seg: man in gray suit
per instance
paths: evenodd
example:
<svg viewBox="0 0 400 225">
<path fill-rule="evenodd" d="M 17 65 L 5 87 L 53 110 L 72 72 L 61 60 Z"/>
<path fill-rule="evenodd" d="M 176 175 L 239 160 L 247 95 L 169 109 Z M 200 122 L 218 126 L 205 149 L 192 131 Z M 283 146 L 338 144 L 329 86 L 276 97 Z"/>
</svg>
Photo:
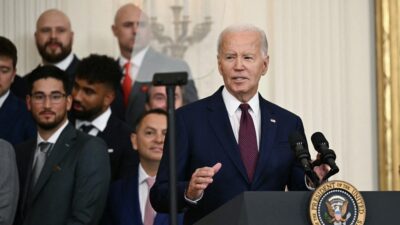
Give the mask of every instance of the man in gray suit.
<svg viewBox="0 0 400 225">
<path fill-rule="evenodd" d="M 183 97 L 185 105 L 198 99 L 197 91 L 188 64 L 181 60 L 172 58 L 158 52 L 149 46 L 152 36 L 147 15 L 139 8 L 133 4 L 126 4 L 117 11 L 112 29 L 114 35 L 118 40 L 121 55 L 118 60 L 119 63 L 124 72 L 124 76 L 122 82 L 122 90 L 126 109 L 125 118 L 129 125 L 133 125 L 139 117 L 145 110 L 146 93 L 151 83 L 154 73 L 167 72 L 177 72 L 186 71 L 190 77 L 188 83 L 184 88 L 184 93 Z"/>
<path fill-rule="evenodd" d="M 0 225 L 9 225 L 13 223 L 18 201 L 19 188 L 18 183 L 18 176 L 16 163 L 14 150 L 11 144 L 0 138 Z"/>
<path fill-rule="evenodd" d="M 38 133 L 37 138 L 26 142 L 16 147 L 17 162 L 20 178 L 20 199 L 15 224 L 33 225 L 78 224 L 87 224 L 94 225 L 98 223 L 103 211 L 107 195 L 110 178 L 110 167 L 106 144 L 99 138 L 88 135 L 76 130 L 68 121 L 67 114 L 71 107 L 72 99 L 68 91 L 69 82 L 65 72 L 54 66 L 45 66 L 36 68 L 28 78 L 28 89 L 27 104 L 37 124 Z"/>
</svg>

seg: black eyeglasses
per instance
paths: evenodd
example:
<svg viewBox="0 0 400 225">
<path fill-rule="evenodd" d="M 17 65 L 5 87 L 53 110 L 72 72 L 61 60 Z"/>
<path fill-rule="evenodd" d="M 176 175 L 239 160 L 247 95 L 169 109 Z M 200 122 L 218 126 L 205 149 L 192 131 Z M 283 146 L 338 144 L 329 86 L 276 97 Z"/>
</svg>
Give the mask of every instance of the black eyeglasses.
<svg viewBox="0 0 400 225">
<path fill-rule="evenodd" d="M 49 98 L 50 102 L 50 103 L 55 104 L 61 103 L 62 101 L 66 96 L 66 94 L 59 92 L 55 92 L 48 95 L 47 95 L 43 93 L 34 93 L 30 95 L 32 99 L 33 103 L 38 104 L 42 104 L 45 102 L 46 98 Z"/>
</svg>

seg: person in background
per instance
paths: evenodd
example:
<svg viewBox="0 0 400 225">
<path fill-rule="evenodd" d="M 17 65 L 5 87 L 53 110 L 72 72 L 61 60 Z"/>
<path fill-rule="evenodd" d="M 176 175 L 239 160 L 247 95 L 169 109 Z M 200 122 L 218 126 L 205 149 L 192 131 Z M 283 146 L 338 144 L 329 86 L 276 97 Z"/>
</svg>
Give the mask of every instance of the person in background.
<svg viewBox="0 0 400 225">
<path fill-rule="evenodd" d="M 18 200 L 19 192 L 19 187 L 18 174 L 16 162 L 14 149 L 11 144 L 0 138 L 0 225 L 9 225 L 13 224 L 14 218 L 16 212 Z"/>
<path fill-rule="evenodd" d="M 38 66 L 39 67 L 45 65 L 53 65 L 66 72 L 65 74 L 68 78 L 70 88 L 72 88 L 77 67 L 80 61 L 78 57 L 72 52 L 74 34 L 70 20 L 65 13 L 57 9 L 50 9 L 43 12 L 39 17 L 36 23 L 36 30 L 34 34 L 37 49 L 42 61 Z M 20 85 L 27 86 L 27 78 L 31 73 L 27 73 L 23 78 L 24 83 Z M 24 98 L 28 93 L 22 93 Z M 17 89 L 22 89 L 19 87 L 13 87 Z"/>
<path fill-rule="evenodd" d="M 124 73 L 121 83 L 121 92 L 122 96 L 119 97 L 120 101 L 124 102 L 126 111 L 124 116 L 127 123 L 134 127 L 137 120 L 145 110 L 146 94 L 155 73 L 185 71 L 188 73 L 188 84 L 183 87 L 184 91 L 183 98 L 185 104 L 192 102 L 198 99 L 197 92 L 188 64 L 181 60 L 172 58 L 158 52 L 149 45 L 152 39 L 152 33 L 150 28 L 149 19 L 145 13 L 140 8 L 133 4 L 126 4 L 119 8 L 115 16 L 114 24 L 112 26 L 112 30 L 114 35 L 118 41 L 120 51 L 120 55 L 117 60 Z"/>
<path fill-rule="evenodd" d="M 146 110 L 154 109 L 159 108 L 165 110 L 167 110 L 167 99 L 166 86 L 150 86 L 147 93 L 146 100 L 146 104 L 145 106 Z M 177 109 L 183 106 L 183 98 L 182 87 L 180 86 L 176 86 L 175 91 L 175 109 Z"/>
<path fill-rule="evenodd" d="M 8 39 L 0 35 L 0 125 L 0 138 L 4 139 L 14 145 L 30 139 L 36 135 L 36 130 L 34 122 L 31 115 L 27 110 L 25 102 L 13 94 L 10 88 L 16 76 L 17 54 L 17 50 L 14 44 Z"/>
<path fill-rule="evenodd" d="M 104 55 L 98 55 L 92 54 L 82 60 L 78 67 L 72 92 L 73 103 L 72 104 L 71 116 L 76 128 L 88 134 L 102 138 L 107 143 L 110 160 L 112 180 L 115 180 L 127 176 L 131 174 L 132 168 L 137 166 L 139 159 L 137 153 L 132 150 L 130 139 L 130 135 L 133 131 L 127 124 L 116 117 L 110 107 L 115 98 L 116 92 L 118 88 L 120 79 L 122 75 L 117 62 L 113 59 Z"/>
<path fill-rule="evenodd" d="M 37 125 L 37 137 L 16 146 L 16 154 L 20 185 L 20 199 L 15 224 L 19 225 L 58 224 L 87 224 L 94 225 L 98 223 L 105 206 L 111 176 L 107 146 L 102 139 L 88 135 L 75 129 L 73 125 L 68 121 L 67 114 L 72 104 L 68 78 L 64 71 L 54 66 L 43 66 L 34 70 L 28 79 L 28 88 L 27 104 Z"/>
<path fill-rule="evenodd" d="M 134 149 L 139 153 L 140 163 L 135 169 L 135 173 L 132 177 L 117 181 L 112 184 L 110 188 L 109 196 L 107 205 L 103 219 L 103 225 L 170 225 L 169 216 L 167 213 L 155 213 L 149 201 L 149 190 L 154 182 L 155 178 L 163 152 L 163 146 L 167 129 L 167 113 L 160 109 L 154 109 L 146 112 L 140 118 L 135 131 L 131 136 L 131 141 Z M 178 218 L 179 225 L 182 225 L 183 218 L 181 213 Z"/>
</svg>

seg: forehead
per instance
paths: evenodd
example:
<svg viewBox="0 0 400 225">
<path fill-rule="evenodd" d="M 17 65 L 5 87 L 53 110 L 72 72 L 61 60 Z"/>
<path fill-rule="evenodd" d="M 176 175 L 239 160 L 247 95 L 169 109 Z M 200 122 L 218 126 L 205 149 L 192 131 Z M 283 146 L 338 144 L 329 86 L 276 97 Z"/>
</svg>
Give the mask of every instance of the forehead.
<svg viewBox="0 0 400 225">
<path fill-rule="evenodd" d="M 139 129 L 150 127 L 158 129 L 166 129 L 167 123 L 167 119 L 165 115 L 152 113 L 150 114 L 149 114 L 143 118 L 140 124 Z"/>
<path fill-rule="evenodd" d="M 242 31 L 240 32 L 232 32 L 224 34 L 223 39 L 222 47 L 222 51 L 257 51 L 261 48 L 260 36 L 257 32 L 251 31 Z"/>
<path fill-rule="evenodd" d="M 141 11 L 141 10 L 136 7 L 129 5 L 122 8 L 118 11 L 115 19 L 115 23 L 123 23 L 129 21 L 133 21 L 137 22 L 138 21 L 142 21 L 146 19 L 144 14 Z"/>
<path fill-rule="evenodd" d="M 45 93 L 60 92 L 64 92 L 63 82 L 54 78 L 48 77 L 50 78 L 45 78 L 37 80 L 33 83 L 32 93 L 33 92 L 41 92 Z"/>
<path fill-rule="evenodd" d="M 5 67 L 13 67 L 13 63 L 11 58 L 6 56 L 0 56 L 0 66 Z"/>
<path fill-rule="evenodd" d="M 60 12 L 56 11 L 48 11 L 50 12 L 46 12 L 41 15 L 37 22 L 37 29 L 39 29 L 43 27 L 64 27 L 69 29 L 70 27 L 70 22 L 66 15 Z"/>
</svg>

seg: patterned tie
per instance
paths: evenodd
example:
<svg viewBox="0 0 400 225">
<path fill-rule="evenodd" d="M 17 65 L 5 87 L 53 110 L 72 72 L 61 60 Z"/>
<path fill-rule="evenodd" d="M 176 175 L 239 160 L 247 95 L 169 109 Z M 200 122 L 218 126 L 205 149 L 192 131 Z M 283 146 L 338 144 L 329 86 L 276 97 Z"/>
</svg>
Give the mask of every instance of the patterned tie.
<svg viewBox="0 0 400 225">
<path fill-rule="evenodd" d="M 248 176 L 250 182 L 252 182 L 253 177 L 256 166 L 258 155 L 257 139 L 254 124 L 251 116 L 248 111 L 250 107 L 248 104 L 242 104 L 238 107 L 242 110 L 239 131 L 239 146 L 241 157 L 245 166 Z"/>
<path fill-rule="evenodd" d="M 48 153 L 52 145 L 51 143 L 47 142 L 42 142 L 40 143 L 39 144 L 39 151 L 36 157 L 33 169 L 33 173 L 32 186 L 33 188 L 36 183 L 39 177 L 46 160 Z"/>
<path fill-rule="evenodd" d="M 146 201 L 144 217 L 144 225 L 153 225 L 154 221 L 155 213 L 154 209 L 152 207 L 149 198 L 150 200 L 150 195 L 148 195 L 148 197 Z M 153 177 L 148 177 L 146 181 L 146 182 L 148 186 L 149 192 L 155 181 L 155 178 Z"/>
<path fill-rule="evenodd" d="M 89 134 L 89 132 L 95 127 L 91 124 L 87 124 L 89 125 L 84 125 L 80 126 L 80 127 L 79 129 L 83 132 L 87 134 Z"/>
<path fill-rule="evenodd" d="M 124 66 L 125 71 L 124 75 L 124 79 L 122 85 L 123 92 L 124 98 L 124 103 L 126 107 L 128 105 L 128 101 L 130 93 L 132 88 L 132 84 L 133 82 L 130 75 L 131 69 L 131 64 L 129 60 Z"/>
</svg>

